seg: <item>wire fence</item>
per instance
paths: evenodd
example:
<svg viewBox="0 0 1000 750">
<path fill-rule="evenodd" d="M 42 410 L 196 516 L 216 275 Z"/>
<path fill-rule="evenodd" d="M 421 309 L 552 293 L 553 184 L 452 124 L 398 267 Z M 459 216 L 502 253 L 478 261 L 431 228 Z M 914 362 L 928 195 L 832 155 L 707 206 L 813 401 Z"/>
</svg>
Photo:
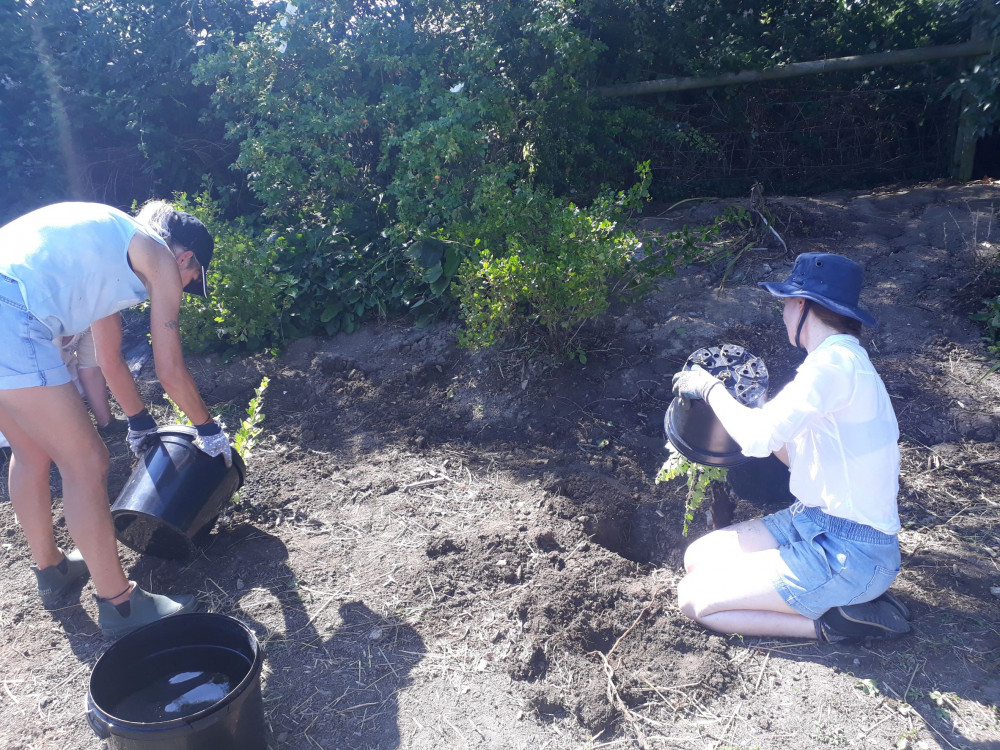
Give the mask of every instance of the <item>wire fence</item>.
<svg viewBox="0 0 1000 750">
<path fill-rule="evenodd" d="M 703 194 L 722 195 L 744 194 L 757 181 L 769 193 L 803 193 L 937 178 L 947 174 L 954 139 L 953 128 L 954 114 L 951 103 L 929 89 L 889 89 L 841 91 L 754 87 L 749 86 L 733 91 L 721 90 L 685 104 L 661 105 L 660 118 L 676 125 L 676 134 L 659 142 L 651 156 L 656 189 L 665 198 Z"/>
</svg>

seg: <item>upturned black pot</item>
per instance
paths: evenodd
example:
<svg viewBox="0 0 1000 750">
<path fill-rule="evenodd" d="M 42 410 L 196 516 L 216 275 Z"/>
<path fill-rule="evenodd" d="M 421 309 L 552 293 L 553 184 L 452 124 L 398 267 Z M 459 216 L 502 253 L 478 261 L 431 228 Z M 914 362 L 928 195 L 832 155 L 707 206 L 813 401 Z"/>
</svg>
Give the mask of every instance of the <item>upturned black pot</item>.
<svg viewBox="0 0 1000 750">
<path fill-rule="evenodd" d="M 725 429 L 707 403 L 700 399 L 673 398 L 667 410 L 664 425 L 668 440 L 675 449 L 692 462 L 708 466 L 731 467 L 751 460 L 742 454 L 740 447 Z M 698 365 L 721 381 L 732 396 L 748 407 L 760 407 L 766 399 L 768 384 L 768 373 L 764 362 L 737 345 L 725 344 L 721 346 L 702 348 L 691 354 L 685 363 L 683 370 L 689 370 Z"/>
</svg>

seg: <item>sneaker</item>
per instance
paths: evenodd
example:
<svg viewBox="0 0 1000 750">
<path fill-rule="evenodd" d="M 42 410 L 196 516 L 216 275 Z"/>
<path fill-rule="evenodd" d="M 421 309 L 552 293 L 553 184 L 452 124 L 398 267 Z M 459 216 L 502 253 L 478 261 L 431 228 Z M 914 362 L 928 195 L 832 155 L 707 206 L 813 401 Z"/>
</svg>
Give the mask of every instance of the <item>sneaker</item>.
<svg viewBox="0 0 1000 750">
<path fill-rule="evenodd" d="M 173 615 L 196 611 L 198 607 L 198 600 L 192 595 L 184 594 L 172 596 L 157 595 L 146 592 L 131 582 L 133 588 L 129 599 L 117 605 L 96 596 L 94 598 L 98 606 L 98 623 L 104 636 L 113 640 L 117 639 L 145 625 Z"/>
<path fill-rule="evenodd" d="M 817 622 L 817 635 L 821 641 L 855 643 L 873 639 L 890 639 L 899 637 L 910 632 L 910 625 L 896 606 L 883 599 L 878 599 L 868 602 L 832 608 L 822 615 Z"/>
<path fill-rule="evenodd" d="M 36 577 L 39 593 L 46 609 L 50 609 L 58 604 L 63 594 L 76 584 L 85 582 L 89 577 L 89 570 L 79 550 L 74 550 L 68 554 L 64 554 L 61 562 L 55 565 L 40 569 L 35 565 L 30 566 Z"/>
<path fill-rule="evenodd" d="M 889 603 L 897 609 L 905 620 L 911 620 L 911 612 L 905 603 L 897 597 L 888 591 L 887 591 L 877 597 L 875 601 L 883 601 Z"/>
</svg>

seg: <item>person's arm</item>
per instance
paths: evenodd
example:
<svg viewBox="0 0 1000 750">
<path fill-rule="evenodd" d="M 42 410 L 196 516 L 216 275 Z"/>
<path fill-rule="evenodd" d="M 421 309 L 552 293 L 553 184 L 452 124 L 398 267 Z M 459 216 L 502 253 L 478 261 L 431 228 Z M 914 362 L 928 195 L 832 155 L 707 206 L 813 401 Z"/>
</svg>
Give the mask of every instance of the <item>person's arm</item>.
<svg viewBox="0 0 1000 750">
<path fill-rule="evenodd" d="M 762 457 L 773 453 L 785 463 L 788 457 L 786 445 L 811 421 L 836 408 L 839 403 L 849 395 L 852 384 L 851 376 L 839 368 L 830 366 L 819 358 L 801 365 L 793 379 L 762 407 L 752 408 L 743 405 L 724 388 L 712 388 L 708 394 L 708 403 L 726 430 L 741 447 L 744 455 Z"/>
<path fill-rule="evenodd" d="M 145 408 L 144 404 L 122 354 L 122 330 L 120 313 L 116 313 L 92 323 L 91 328 L 97 355 L 97 363 L 114 397 L 121 407 L 126 416 L 134 416 Z"/>
<path fill-rule="evenodd" d="M 173 401 L 195 425 L 203 425 L 211 421 L 211 416 L 184 362 L 180 339 L 178 318 L 182 291 L 180 275 L 175 257 L 166 246 L 141 234 L 136 234 L 129 247 L 128 255 L 134 269 L 146 287 L 150 300 L 150 327 L 155 370 L 162 387 Z"/>
</svg>

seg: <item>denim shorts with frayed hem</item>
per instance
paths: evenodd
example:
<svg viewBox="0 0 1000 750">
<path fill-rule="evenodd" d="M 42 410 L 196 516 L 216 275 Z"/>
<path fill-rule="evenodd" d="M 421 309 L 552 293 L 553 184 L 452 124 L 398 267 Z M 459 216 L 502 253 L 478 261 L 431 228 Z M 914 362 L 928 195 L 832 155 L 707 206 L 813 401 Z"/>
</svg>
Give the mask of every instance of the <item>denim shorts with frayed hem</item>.
<svg viewBox="0 0 1000 750">
<path fill-rule="evenodd" d="M 804 616 L 816 620 L 832 607 L 869 601 L 886 591 L 899 573 L 900 555 L 897 536 L 884 533 L 864 524 L 826 514 L 818 508 L 796 505 L 765 517 L 761 520 L 778 542 L 782 569 L 775 571 L 773 585 L 789 606 Z"/>
<path fill-rule="evenodd" d="M 0 390 L 9 390 L 29 387 L 62 385 L 70 381 L 70 376 L 61 356 L 59 348 L 53 340 L 50 329 L 28 311 L 18 281 L 0 273 Z"/>
</svg>

